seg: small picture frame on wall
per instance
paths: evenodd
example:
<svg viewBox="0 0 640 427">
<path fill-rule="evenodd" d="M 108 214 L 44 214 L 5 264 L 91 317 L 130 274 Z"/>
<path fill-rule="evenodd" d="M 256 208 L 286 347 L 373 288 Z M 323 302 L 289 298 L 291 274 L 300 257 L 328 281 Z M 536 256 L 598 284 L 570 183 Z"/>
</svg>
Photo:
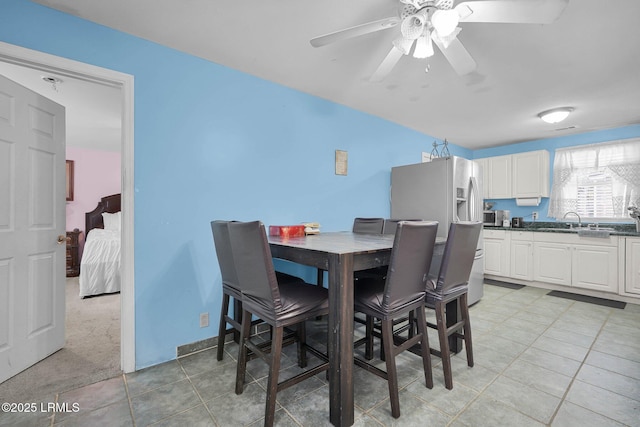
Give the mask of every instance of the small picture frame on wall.
<svg viewBox="0 0 640 427">
<path fill-rule="evenodd" d="M 74 201 L 74 160 L 66 160 L 66 201 Z"/>
</svg>

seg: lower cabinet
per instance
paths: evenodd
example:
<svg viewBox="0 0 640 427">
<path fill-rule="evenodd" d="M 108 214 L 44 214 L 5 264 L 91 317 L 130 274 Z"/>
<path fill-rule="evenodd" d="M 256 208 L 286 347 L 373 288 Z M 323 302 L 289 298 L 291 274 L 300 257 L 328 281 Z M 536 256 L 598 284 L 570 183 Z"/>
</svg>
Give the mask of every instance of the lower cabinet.
<svg viewBox="0 0 640 427">
<path fill-rule="evenodd" d="M 485 274 L 489 274 L 499 276 L 509 276 L 510 258 L 510 232 L 503 230 L 490 230 L 484 229 L 484 270 Z"/>
<path fill-rule="evenodd" d="M 572 247 L 572 286 L 582 288 L 602 291 L 607 292 L 618 292 L 618 248 L 609 246 L 595 246 L 577 245 Z"/>
<path fill-rule="evenodd" d="M 640 238 L 627 237 L 625 244 L 626 253 L 625 260 L 625 291 L 629 293 L 640 294 Z"/>
<path fill-rule="evenodd" d="M 539 236 L 539 239 L 550 240 L 564 239 L 564 242 L 542 241 L 534 241 L 534 280 L 549 283 L 607 292 L 618 292 L 618 256 L 617 237 L 612 237 L 605 239 L 584 239 L 575 235 L 555 236 Z"/>
<path fill-rule="evenodd" d="M 572 261 L 570 245 L 562 243 L 546 242 L 534 242 L 533 248 L 534 280 L 542 282 L 552 283 L 562 285 L 571 286 Z"/>
<path fill-rule="evenodd" d="M 533 281 L 610 293 L 619 293 L 621 281 L 625 279 L 625 292 L 640 294 L 640 238 L 628 238 L 625 246 L 622 239 L 618 248 L 618 236 L 610 236 L 606 238 L 585 237 L 566 233 L 551 233 L 509 230 L 485 230 L 485 274 L 510 278 L 526 281 Z M 622 251 L 626 251 L 626 274 L 622 276 L 622 265 L 617 256 L 625 256 Z"/>
<path fill-rule="evenodd" d="M 516 278 L 522 280 L 533 280 L 533 233 L 529 232 L 517 231 L 519 232 L 511 232 L 511 249 L 510 254 L 511 258 L 510 267 L 510 277 Z"/>
</svg>

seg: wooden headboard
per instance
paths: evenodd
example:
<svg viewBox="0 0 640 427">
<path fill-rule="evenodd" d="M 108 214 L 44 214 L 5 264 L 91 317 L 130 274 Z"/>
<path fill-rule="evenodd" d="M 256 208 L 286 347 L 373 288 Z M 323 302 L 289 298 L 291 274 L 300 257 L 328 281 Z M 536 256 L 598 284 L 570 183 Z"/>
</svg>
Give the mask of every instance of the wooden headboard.
<svg viewBox="0 0 640 427">
<path fill-rule="evenodd" d="M 85 214 L 85 237 L 89 231 L 95 228 L 104 228 L 102 213 L 115 213 L 121 211 L 121 194 L 116 194 L 104 197 L 103 197 L 94 210 Z"/>
</svg>

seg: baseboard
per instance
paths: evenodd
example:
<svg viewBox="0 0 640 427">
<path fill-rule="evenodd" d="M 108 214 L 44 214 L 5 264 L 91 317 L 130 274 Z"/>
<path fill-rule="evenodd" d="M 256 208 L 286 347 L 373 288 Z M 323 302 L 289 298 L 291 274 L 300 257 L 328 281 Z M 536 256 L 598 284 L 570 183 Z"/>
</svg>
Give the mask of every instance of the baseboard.
<svg viewBox="0 0 640 427">
<path fill-rule="evenodd" d="M 624 302 L 601 298 L 566 292 L 558 291 L 550 291 L 547 295 L 561 298 L 570 299 L 576 301 L 594 304 L 597 305 L 620 309 L 625 309 L 626 303 Z"/>
<path fill-rule="evenodd" d="M 217 346 L 218 336 L 208 338 L 176 347 L 176 357 L 179 358 L 201 351 L 209 349 Z M 269 331 L 269 325 L 262 324 L 252 326 L 252 335 Z M 233 333 L 228 333 L 225 338 L 225 343 L 233 341 Z"/>
<path fill-rule="evenodd" d="M 483 283 L 492 285 L 511 289 L 521 289 L 525 287 L 526 285 L 512 283 L 510 282 L 500 281 L 492 279 L 487 279 L 485 278 Z"/>
</svg>

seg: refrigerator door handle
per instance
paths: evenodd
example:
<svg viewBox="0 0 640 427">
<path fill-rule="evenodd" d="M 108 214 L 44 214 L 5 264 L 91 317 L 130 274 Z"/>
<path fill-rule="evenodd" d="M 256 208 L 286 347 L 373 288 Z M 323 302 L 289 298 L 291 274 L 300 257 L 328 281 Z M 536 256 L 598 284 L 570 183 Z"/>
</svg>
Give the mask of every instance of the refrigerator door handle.
<svg viewBox="0 0 640 427">
<path fill-rule="evenodd" d="M 481 215 L 479 199 L 480 196 L 476 177 L 472 176 L 469 182 L 469 198 L 468 209 L 469 213 L 468 217 L 470 221 L 480 221 Z"/>
</svg>

